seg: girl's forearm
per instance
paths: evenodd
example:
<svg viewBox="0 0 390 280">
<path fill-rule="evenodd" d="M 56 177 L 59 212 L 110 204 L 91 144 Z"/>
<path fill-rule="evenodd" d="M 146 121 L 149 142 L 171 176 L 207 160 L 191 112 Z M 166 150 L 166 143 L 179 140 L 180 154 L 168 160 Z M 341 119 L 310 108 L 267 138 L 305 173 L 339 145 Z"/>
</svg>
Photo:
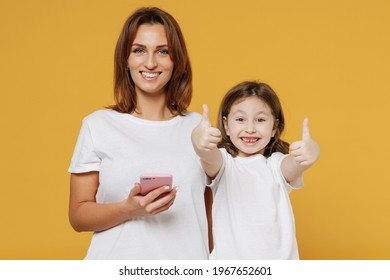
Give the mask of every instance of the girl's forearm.
<svg viewBox="0 0 390 280">
<path fill-rule="evenodd" d="M 287 155 L 283 160 L 281 164 L 281 171 L 287 182 L 291 182 L 295 180 L 302 175 L 304 171 L 310 167 L 312 165 L 303 165 L 297 162 L 296 161 L 292 155 Z"/>
<path fill-rule="evenodd" d="M 209 151 L 204 151 L 198 152 L 199 157 L 200 155 L 201 163 L 202 167 L 208 177 L 213 178 L 216 176 L 221 168 L 222 164 L 222 157 L 221 153 L 218 148 L 216 148 Z"/>
</svg>

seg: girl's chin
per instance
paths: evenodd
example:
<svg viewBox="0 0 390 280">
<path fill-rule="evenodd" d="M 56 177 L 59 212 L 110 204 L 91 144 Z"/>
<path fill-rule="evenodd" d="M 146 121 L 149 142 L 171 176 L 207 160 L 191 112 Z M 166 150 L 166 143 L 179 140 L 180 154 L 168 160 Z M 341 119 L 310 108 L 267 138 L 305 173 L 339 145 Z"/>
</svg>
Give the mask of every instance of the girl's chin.
<svg viewBox="0 0 390 280">
<path fill-rule="evenodd" d="M 262 154 L 262 150 L 260 149 L 242 149 L 244 150 L 240 150 L 239 155 L 239 156 L 244 157 L 248 157 L 253 155 Z"/>
</svg>

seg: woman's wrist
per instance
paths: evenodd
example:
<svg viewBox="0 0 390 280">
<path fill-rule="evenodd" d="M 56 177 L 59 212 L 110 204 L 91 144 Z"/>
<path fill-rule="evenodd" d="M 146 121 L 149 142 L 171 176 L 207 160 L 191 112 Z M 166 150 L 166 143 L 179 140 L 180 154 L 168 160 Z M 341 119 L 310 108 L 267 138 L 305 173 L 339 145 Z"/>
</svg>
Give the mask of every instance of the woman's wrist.
<svg viewBox="0 0 390 280">
<path fill-rule="evenodd" d="M 128 200 L 129 199 L 124 199 L 119 205 L 119 210 L 121 215 L 125 221 L 127 221 L 129 220 L 137 217 L 136 212 L 133 206 Z"/>
</svg>

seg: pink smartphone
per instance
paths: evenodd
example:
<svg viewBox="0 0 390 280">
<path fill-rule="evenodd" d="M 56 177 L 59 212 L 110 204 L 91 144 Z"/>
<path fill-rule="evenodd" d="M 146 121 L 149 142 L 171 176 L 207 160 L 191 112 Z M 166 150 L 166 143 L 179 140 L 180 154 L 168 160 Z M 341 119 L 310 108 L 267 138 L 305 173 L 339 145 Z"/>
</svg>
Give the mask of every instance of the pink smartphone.
<svg viewBox="0 0 390 280">
<path fill-rule="evenodd" d="M 157 188 L 164 186 L 168 186 L 172 187 L 172 175 L 170 174 L 159 174 L 155 173 L 157 174 L 143 174 L 140 176 L 141 194 L 144 195 Z"/>
</svg>

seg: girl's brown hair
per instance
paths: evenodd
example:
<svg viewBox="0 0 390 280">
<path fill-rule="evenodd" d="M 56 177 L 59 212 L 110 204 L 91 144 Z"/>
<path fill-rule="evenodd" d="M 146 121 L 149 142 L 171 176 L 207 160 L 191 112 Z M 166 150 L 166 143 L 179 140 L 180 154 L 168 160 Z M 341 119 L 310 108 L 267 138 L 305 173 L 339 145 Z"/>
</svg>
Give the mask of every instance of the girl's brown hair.
<svg viewBox="0 0 390 280">
<path fill-rule="evenodd" d="M 274 128 L 276 131 L 275 135 L 271 139 L 264 151 L 264 156 L 268 157 L 275 152 L 279 152 L 287 154 L 289 150 L 289 143 L 286 142 L 280 139 L 282 133 L 284 129 L 285 123 L 284 115 L 282 109 L 278 96 L 276 94 L 269 85 L 259 82 L 245 81 L 235 86 L 227 92 L 221 103 L 218 115 L 218 127 L 221 132 L 222 136 L 221 140 L 218 145 L 219 148 L 225 148 L 233 157 L 237 156 L 238 152 L 237 148 L 234 146 L 226 132 L 224 126 L 224 118 L 227 118 L 233 105 L 245 98 L 252 96 L 256 96 L 264 102 L 270 107 L 274 120 Z"/>
<path fill-rule="evenodd" d="M 191 101 L 192 95 L 192 71 L 189 57 L 183 35 L 179 26 L 175 19 L 169 13 L 155 7 L 149 8 L 141 8 L 137 10 L 126 20 L 116 45 L 114 61 L 114 99 L 116 104 L 108 107 L 122 113 L 131 113 L 136 109 L 137 101 L 134 83 L 128 70 L 128 59 L 131 51 L 131 47 L 137 32 L 140 25 L 145 24 L 160 24 L 164 27 L 167 38 L 170 57 L 174 64 L 174 69 L 170 80 L 166 86 L 167 92 L 167 99 L 166 104 L 170 111 L 174 114 L 184 115 Z"/>
</svg>

